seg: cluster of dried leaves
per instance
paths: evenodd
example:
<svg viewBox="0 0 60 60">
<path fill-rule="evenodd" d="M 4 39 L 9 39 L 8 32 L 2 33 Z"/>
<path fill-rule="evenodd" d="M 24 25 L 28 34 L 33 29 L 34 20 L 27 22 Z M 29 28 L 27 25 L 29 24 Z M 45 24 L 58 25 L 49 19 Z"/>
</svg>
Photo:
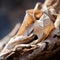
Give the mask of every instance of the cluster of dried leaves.
<svg viewBox="0 0 60 60">
<path fill-rule="evenodd" d="M 60 1 L 58 0 L 47 0 L 43 3 L 45 4 L 40 3 L 40 2 L 36 4 L 35 8 L 34 9 L 30 9 L 26 11 L 26 16 L 25 14 L 24 20 L 17 34 L 9 40 L 9 41 L 3 49 L 0 54 L 0 57 L 5 57 L 2 59 L 6 60 L 10 60 L 8 59 L 15 60 L 41 60 L 39 59 L 44 60 L 48 59 L 54 55 L 56 55 L 54 54 L 60 50 L 60 43 L 59 45 L 60 41 L 60 12 L 59 7 L 60 7 L 59 5 Z M 44 55 L 44 59 L 43 57 Z"/>
</svg>

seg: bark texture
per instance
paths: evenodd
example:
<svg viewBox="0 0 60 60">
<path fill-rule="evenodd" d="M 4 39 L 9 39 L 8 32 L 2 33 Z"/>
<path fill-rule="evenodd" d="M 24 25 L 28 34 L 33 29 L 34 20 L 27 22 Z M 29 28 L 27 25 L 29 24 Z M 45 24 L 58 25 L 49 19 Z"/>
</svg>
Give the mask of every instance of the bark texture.
<svg viewBox="0 0 60 60">
<path fill-rule="evenodd" d="M 24 20 L 17 34 L 9 40 L 5 47 L 1 50 L 0 57 L 4 57 L 3 58 L 2 60 L 56 60 L 60 59 L 59 56 L 60 58 L 60 51 L 59 53 L 60 49 L 60 12 L 58 7 L 59 7 L 60 0 L 47 0 L 43 3 L 45 4 L 43 4 L 39 2 L 37 3 L 34 9 L 31 9 L 26 11 L 26 16 L 25 14 Z"/>
</svg>

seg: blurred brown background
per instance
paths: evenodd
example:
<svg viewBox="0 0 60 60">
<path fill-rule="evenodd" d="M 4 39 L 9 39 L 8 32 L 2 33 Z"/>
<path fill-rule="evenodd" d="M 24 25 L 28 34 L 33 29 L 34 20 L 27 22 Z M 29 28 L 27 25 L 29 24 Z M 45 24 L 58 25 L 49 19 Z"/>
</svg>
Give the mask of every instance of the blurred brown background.
<svg viewBox="0 0 60 60">
<path fill-rule="evenodd" d="M 37 2 L 42 2 L 43 4 L 44 0 L 0 0 L 0 40 L 2 40 L 4 37 L 6 40 L 7 38 L 5 38 L 7 35 L 8 39 L 13 36 L 15 33 L 14 32 L 17 32 L 14 30 L 14 32 L 11 31 L 13 30 L 17 23 L 19 23 L 18 27 L 20 25 L 20 23 L 22 23 L 23 19 L 24 18 L 25 12 L 27 9 L 31 9 L 34 8 L 35 5 Z M 12 32 L 12 34 L 10 34 Z M 10 34 L 10 35 L 9 35 Z"/>
</svg>

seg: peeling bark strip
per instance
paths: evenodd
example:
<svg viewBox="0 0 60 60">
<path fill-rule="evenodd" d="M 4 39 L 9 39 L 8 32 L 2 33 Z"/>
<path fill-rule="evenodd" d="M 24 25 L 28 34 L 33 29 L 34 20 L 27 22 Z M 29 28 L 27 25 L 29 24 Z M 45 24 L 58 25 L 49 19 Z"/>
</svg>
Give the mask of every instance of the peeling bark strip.
<svg viewBox="0 0 60 60">
<path fill-rule="evenodd" d="M 49 58 L 51 59 L 55 58 L 54 55 L 57 55 L 55 53 L 59 52 L 60 48 L 60 15 L 59 13 L 60 11 L 57 12 L 57 6 L 59 6 L 59 2 L 60 2 L 59 0 L 46 0 L 44 4 L 38 2 L 35 7 L 36 8 L 32 9 L 26 11 L 26 16 L 25 14 L 24 20 L 17 34 L 9 40 L 9 41 L 3 49 L 0 54 L 0 57 L 5 57 L 2 59 L 7 60 L 9 60 L 11 58 L 13 60 L 49 60 Z M 43 55 L 44 57 L 44 58 L 42 57 Z"/>
</svg>

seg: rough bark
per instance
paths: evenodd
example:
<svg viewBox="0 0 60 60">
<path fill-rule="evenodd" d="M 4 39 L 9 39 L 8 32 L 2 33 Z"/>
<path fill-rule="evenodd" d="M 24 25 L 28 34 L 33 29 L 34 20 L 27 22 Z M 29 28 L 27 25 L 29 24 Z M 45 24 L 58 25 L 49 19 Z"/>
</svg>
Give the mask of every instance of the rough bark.
<svg viewBox="0 0 60 60">
<path fill-rule="evenodd" d="M 3 60 L 58 60 L 60 53 L 59 54 L 60 48 L 60 17 L 59 10 L 57 13 L 57 6 L 59 6 L 59 2 L 60 2 L 59 0 L 53 1 L 55 0 L 46 0 L 44 4 L 38 3 L 36 5 L 34 9 L 28 10 L 27 9 L 26 14 L 23 22 L 17 34 L 9 40 L 9 41 L 6 45 L 1 52 L 0 57 L 3 57 Z M 48 4 L 49 3 L 51 4 Z"/>
</svg>

